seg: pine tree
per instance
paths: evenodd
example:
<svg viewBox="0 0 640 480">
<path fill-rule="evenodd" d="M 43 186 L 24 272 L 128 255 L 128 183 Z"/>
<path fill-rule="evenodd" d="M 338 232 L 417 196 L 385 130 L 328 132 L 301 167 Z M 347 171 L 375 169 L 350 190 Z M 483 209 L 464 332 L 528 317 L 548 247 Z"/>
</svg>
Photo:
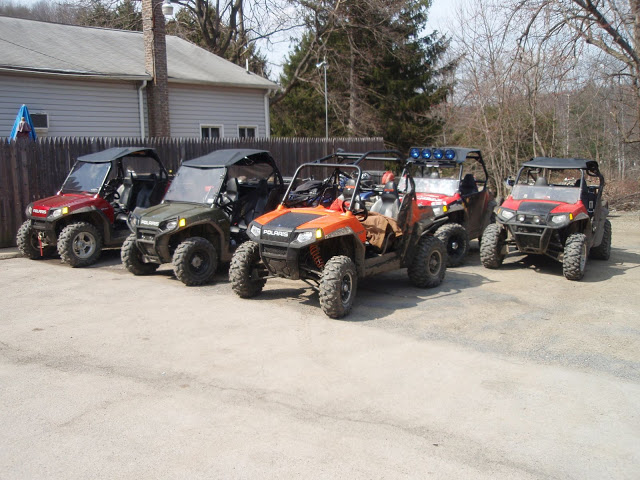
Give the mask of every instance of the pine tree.
<svg viewBox="0 0 640 480">
<path fill-rule="evenodd" d="M 448 44 L 435 33 L 425 36 L 420 35 L 426 21 L 429 4 L 429 0 L 352 0 L 342 9 L 333 29 L 325 36 L 322 50 L 318 50 L 318 59 L 324 54 L 329 64 L 328 83 L 330 135 L 335 136 L 383 136 L 389 144 L 405 150 L 412 144 L 427 144 L 441 130 L 442 122 L 430 114 L 432 108 L 445 100 L 448 88 L 443 79 L 444 75 L 452 69 L 453 65 L 437 66 Z M 324 131 L 324 98 L 322 72 L 318 69 L 292 90 L 272 111 L 272 127 L 275 135 L 317 135 Z M 287 85 L 309 42 L 304 41 L 290 54 L 280 82 Z"/>
</svg>

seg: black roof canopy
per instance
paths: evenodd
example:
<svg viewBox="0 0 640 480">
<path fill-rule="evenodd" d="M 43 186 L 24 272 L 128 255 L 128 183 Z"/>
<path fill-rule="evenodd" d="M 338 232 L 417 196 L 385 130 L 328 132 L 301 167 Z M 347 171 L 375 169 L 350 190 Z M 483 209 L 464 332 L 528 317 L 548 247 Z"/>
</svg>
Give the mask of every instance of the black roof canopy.
<svg viewBox="0 0 640 480">
<path fill-rule="evenodd" d="M 275 168 L 275 163 L 269 152 L 264 150 L 244 149 L 224 149 L 214 151 L 203 156 L 182 162 L 182 165 L 190 167 L 204 168 L 225 167 L 237 164 L 250 166 L 257 163 L 268 164 Z"/>
<path fill-rule="evenodd" d="M 91 163 L 107 163 L 120 158 L 134 155 L 151 157 L 158 160 L 158 156 L 154 149 L 147 147 L 115 147 L 78 157 L 78 161 L 81 161 Z"/>
<path fill-rule="evenodd" d="M 598 171 L 598 165 L 596 161 L 577 158 L 564 158 L 542 157 L 536 157 L 523 164 L 523 167 L 538 168 L 565 169 L 583 169 L 593 171 Z"/>
</svg>

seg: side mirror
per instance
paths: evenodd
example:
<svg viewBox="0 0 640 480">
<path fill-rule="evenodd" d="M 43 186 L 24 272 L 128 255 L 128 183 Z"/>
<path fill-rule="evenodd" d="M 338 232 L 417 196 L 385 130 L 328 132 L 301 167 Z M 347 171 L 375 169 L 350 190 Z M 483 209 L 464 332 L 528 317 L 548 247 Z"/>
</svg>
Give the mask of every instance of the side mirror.
<svg viewBox="0 0 640 480">
<path fill-rule="evenodd" d="M 508 177 L 505 181 L 505 186 L 508 188 L 512 188 L 515 184 L 515 179 L 511 178 L 513 177 Z"/>
</svg>

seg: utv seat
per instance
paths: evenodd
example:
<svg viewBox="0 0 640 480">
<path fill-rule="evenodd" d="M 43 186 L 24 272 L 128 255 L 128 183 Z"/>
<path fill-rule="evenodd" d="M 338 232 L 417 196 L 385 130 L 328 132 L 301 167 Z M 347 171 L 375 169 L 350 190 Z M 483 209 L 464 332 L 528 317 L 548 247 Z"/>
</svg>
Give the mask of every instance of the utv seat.
<svg viewBox="0 0 640 480">
<path fill-rule="evenodd" d="M 256 191 L 257 195 L 257 199 L 254 210 L 253 217 L 246 222 L 248 223 L 257 217 L 265 213 L 266 208 L 269 198 L 269 190 L 267 182 L 265 179 L 261 179 L 257 187 Z"/>
<path fill-rule="evenodd" d="M 535 186 L 548 186 L 548 183 L 545 177 L 538 177 L 535 182 Z"/>
<path fill-rule="evenodd" d="M 396 184 L 392 181 L 385 183 L 383 192 L 378 200 L 373 205 L 369 211 L 379 213 L 382 215 L 396 219 L 400 208 L 400 202 Z"/>
<path fill-rule="evenodd" d="M 130 211 L 133 198 L 134 185 L 135 173 L 131 171 L 128 171 L 123 180 L 122 186 L 123 186 L 122 192 L 120 196 L 119 202 L 124 210 Z"/>
<path fill-rule="evenodd" d="M 470 195 L 478 192 L 477 185 L 473 174 L 469 173 L 465 175 L 460 183 L 460 192 L 462 196 Z"/>
<path fill-rule="evenodd" d="M 140 188 L 136 197 L 135 202 L 135 207 L 148 208 L 151 204 L 151 197 L 153 192 L 154 186 L 153 188 L 153 183 L 149 182 L 144 182 Z"/>
<path fill-rule="evenodd" d="M 266 179 L 261 179 L 257 186 L 257 187 L 241 197 L 240 202 L 241 206 L 237 221 L 238 225 L 244 228 L 252 221 L 259 216 L 263 214 L 268 200 L 269 194 Z"/>
</svg>

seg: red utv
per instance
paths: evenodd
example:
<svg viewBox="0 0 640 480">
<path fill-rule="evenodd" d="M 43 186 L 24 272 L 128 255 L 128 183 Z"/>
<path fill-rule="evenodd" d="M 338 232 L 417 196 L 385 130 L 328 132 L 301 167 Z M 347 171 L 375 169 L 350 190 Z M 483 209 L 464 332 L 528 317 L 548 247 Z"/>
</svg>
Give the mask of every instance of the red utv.
<svg viewBox="0 0 640 480">
<path fill-rule="evenodd" d="M 130 232 L 126 222 L 129 212 L 138 207 L 147 207 L 160 203 L 168 184 L 168 175 L 154 149 L 142 147 L 118 147 L 79 157 L 57 194 L 31 203 L 26 210 L 27 219 L 18 230 L 16 241 L 22 256 L 33 259 L 50 256 L 57 251 L 63 261 L 74 267 L 83 267 L 94 263 L 99 257 L 103 247 L 120 247 Z"/>
<path fill-rule="evenodd" d="M 605 182 L 596 161 L 572 158 L 564 159 L 537 157 L 522 166 L 515 181 L 509 182 L 513 187 L 512 192 L 497 211 L 496 222 L 485 229 L 482 239 L 480 254 L 483 265 L 488 268 L 499 268 L 507 254 L 515 251 L 526 254 L 543 254 L 563 263 L 563 275 L 570 280 L 579 280 L 583 278 L 588 257 L 606 260 L 610 257 L 612 226 L 607 218 L 608 210 L 602 199 Z"/>
<path fill-rule="evenodd" d="M 486 226 L 493 221 L 493 211 L 496 205 L 494 195 L 488 190 L 489 176 L 480 150 L 476 149 L 455 147 L 435 148 L 413 147 L 410 151 L 410 156 L 418 167 L 415 180 L 418 205 L 432 207 L 436 216 L 436 221 L 439 225 L 435 234 L 447 246 L 448 266 L 453 267 L 461 265 L 466 257 L 471 239 L 480 238 Z"/>
</svg>

